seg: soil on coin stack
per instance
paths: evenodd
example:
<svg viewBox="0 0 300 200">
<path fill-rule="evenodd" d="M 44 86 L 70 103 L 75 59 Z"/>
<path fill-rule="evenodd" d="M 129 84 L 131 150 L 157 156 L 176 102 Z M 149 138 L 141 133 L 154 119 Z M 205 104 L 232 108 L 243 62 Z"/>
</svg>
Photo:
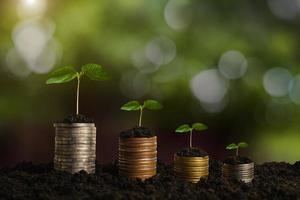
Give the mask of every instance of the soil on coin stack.
<svg viewBox="0 0 300 200">
<path fill-rule="evenodd" d="M 252 160 L 246 157 L 240 156 L 233 156 L 226 158 L 224 161 L 224 163 L 232 165 L 244 164 L 248 164 L 253 162 Z"/>
<path fill-rule="evenodd" d="M 189 157 L 204 157 L 208 155 L 207 152 L 206 152 L 203 150 L 199 148 L 184 148 L 180 150 L 177 153 L 176 152 L 177 156 Z"/>
<path fill-rule="evenodd" d="M 155 133 L 148 128 L 144 127 L 134 127 L 134 128 L 121 132 L 120 135 L 121 138 L 125 138 L 142 137 L 154 137 L 155 135 Z"/>
<path fill-rule="evenodd" d="M 206 180 L 202 180 L 196 184 L 188 183 L 175 178 L 173 175 L 173 170 L 172 165 L 158 164 L 158 175 L 143 182 L 139 180 L 132 180 L 118 176 L 117 163 L 104 166 L 98 166 L 95 174 L 89 175 L 83 171 L 74 175 L 64 172 L 54 171 L 52 164 L 34 165 L 30 163 L 21 163 L 13 168 L 2 168 L 0 171 L 0 199 L 107 199 L 111 200 L 118 199 L 186 199 L 229 199 L 227 200 L 240 199 L 300 199 L 300 162 L 293 164 L 271 162 L 256 166 L 255 171 L 255 178 L 252 183 L 247 184 L 237 181 L 224 181 L 221 177 L 221 162 L 212 160 L 210 164 L 210 177 Z"/>
<path fill-rule="evenodd" d="M 94 120 L 90 118 L 80 114 L 76 115 L 70 115 L 66 117 L 61 121 L 57 122 L 60 123 L 70 123 L 68 124 L 77 123 L 94 123 Z"/>
</svg>

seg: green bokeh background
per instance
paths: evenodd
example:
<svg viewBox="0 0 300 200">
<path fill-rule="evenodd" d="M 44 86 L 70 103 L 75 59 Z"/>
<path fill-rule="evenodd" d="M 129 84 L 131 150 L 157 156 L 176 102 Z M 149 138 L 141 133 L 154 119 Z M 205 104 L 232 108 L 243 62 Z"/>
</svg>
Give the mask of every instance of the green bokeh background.
<svg viewBox="0 0 300 200">
<path fill-rule="evenodd" d="M 165 107 L 161 112 L 146 112 L 144 123 L 158 132 L 160 139 L 159 144 L 160 158 L 171 162 L 173 153 L 181 147 L 188 145 L 186 137 L 175 135 L 174 129 L 182 123 L 192 123 L 198 121 L 208 124 L 210 130 L 202 134 L 195 134 L 195 144 L 204 148 L 213 158 L 222 159 L 228 154 L 223 147 L 232 142 L 247 141 L 251 146 L 242 152 L 258 162 L 275 160 L 293 162 L 300 159 L 300 128 L 299 117 L 300 106 L 290 98 L 289 94 L 278 96 L 270 95 L 263 85 L 263 78 L 268 70 L 277 67 L 287 69 L 292 76 L 291 80 L 299 74 L 300 30 L 300 8 L 290 7 L 291 1 L 271 0 L 267 1 L 251 0 L 244 1 L 166 0 L 157 1 L 127 0 L 113 0 L 109 1 L 99 0 L 45 1 L 45 11 L 37 15 L 31 14 L 27 16 L 20 14 L 18 10 L 22 0 L 0 1 L 0 157 L 1 164 L 11 164 L 25 159 L 40 162 L 52 160 L 54 133 L 51 123 L 75 112 L 75 81 L 64 85 L 46 86 L 47 72 L 39 73 L 29 69 L 25 60 L 12 56 L 15 72 L 8 63 L 8 53 L 17 46 L 13 36 L 17 25 L 26 21 L 35 20 L 44 25 L 51 24 L 53 31 L 50 41 L 55 40 L 56 59 L 51 70 L 60 66 L 70 65 L 79 67 L 83 64 L 92 62 L 101 64 L 111 74 L 112 80 L 105 82 L 93 82 L 86 79 L 82 81 L 81 113 L 94 118 L 98 128 L 97 160 L 108 162 L 116 158 L 118 132 L 133 126 L 137 119 L 136 113 L 124 113 L 118 109 L 126 101 L 137 98 L 142 99 L 153 98 L 162 102 Z M 241 53 L 247 61 L 247 70 L 243 77 L 229 81 L 230 85 L 226 94 L 224 108 L 216 112 L 208 112 L 194 95 L 191 89 L 191 81 L 197 74 L 210 69 L 218 69 L 220 58 L 226 51 L 234 50 Z M 176 53 L 171 61 L 157 66 L 145 57 L 145 48 L 156 38 L 163 38 L 175 45 Z M 34 43 L 36 37 L 27 37 L 27 45 Z M 273 6 L 282 3 L 278 12 Z M 174 24 L 170 23 L 168 16 L 174 17 Z M 18 75 L 15 71 L 24 72 Z"/>
</svg>

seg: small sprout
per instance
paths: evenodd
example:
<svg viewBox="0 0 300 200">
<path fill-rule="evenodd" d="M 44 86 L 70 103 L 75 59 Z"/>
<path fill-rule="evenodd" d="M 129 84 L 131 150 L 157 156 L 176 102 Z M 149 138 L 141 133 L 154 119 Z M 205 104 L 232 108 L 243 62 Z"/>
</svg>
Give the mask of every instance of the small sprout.
<svg viewBox="0 0 300 200">
<path fill-rule="evenodd" d="M 144 101 L 143 105 L 142 105 L 137 101 L 131 101 L 125 104 L 121 107 L 121 110 L 130 111 L 135 111 L 139 110 L 140 112 L 139 121 L 138 126 L 141 127 L 142 125 L 142 121 L 143 111 L 144 109 L 153 110 L 159 110 L 163 108 L 162 104 L 155 100 L 148 100 Z"/>
<path fill-rule="evenodd" d="M 99 81 L 106 80 L 110 79 L 107 73 L 103 70 L 102 66 L 101 66 L 97 64 L 86 64 L 81 67 L 81 71 L 77 72 L 73 67 L 68 66 L 60 68 L 50 73 L 49 76 L 48 81 L 47 79 L 46 84 L 56 84 L 65 83 L 77 78 L 77 86 L 76 107 L 76 113 L 78 116 L 79 112 L 79 98 L 80 82 L 81 78 L 85 75 L 92 80 Z"/>
<path fill-rule="evenodd" d="M 190 139 L 189 146 L 191 148 L 193 148 L 192 143 L 192 136 L 193 130 L 199 131 L 206 130 L 208 127 L 205 125 L 201 123 L 194 123 L 191 128 L 188 124 L 186 124 L 182 125 L 175 130 L 175 132 L 180 133 L 188 133 L 190 134 L 189 139 Z"/>
<path fill-rule="evenodd" d="M 236 150 L 236 156 L 240 155 L 239 154 L 239 148 L 244 148 L 248 147 L 248 144 L 245 142 L 240 142 L 237 144 L 233 143 L 228 145 L 226 148 L 228 150 Z"/>
</svg>

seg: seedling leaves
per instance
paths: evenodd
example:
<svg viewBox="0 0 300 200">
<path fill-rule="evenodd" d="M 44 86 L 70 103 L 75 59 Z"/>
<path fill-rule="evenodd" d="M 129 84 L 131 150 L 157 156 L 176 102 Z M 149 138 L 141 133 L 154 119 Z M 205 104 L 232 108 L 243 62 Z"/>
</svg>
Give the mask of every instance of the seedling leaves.
<svg viewBox="0 0 300 200">
<path fill-rule="evenodd" d="M 162 103 L 161 105 L 158 101 L 154 100 L 146 100 L 144 103 L 144 108 L 151 110 L 159 110 L 163 108 Z"/>
<path fill-rule="evenodd" d="M 69 66 L 65 66 L 67 67 L 63 67 L 56 70 L 51 73 L 50 72 L 49 78 L 46 82 L 46 84 L 56 84 L 68 82 L 72 80 L 78 76 L 78 74 L 75 70 L 75 69 Z"/>
<path fill-rule="evenodd" d="M 208 129 L 207 128 L 207 126 L 201 123 L 194 123 L 192 126 L 193 129 L 197 131 L 200 131 Z"/>
<path fill-rule="evenodd" d="M 229 150 L 237 149 L 238 147 L 239 146 L 234 143 L 230 144 L 225 148 Z"/>
<path fill-rule="evenodd" d="M 190 132 L 191 131 L 191 127 L 190 129 L 189 125 L 185 124 L 183 125 L 182 125 L 175 130 L 175 132 L 179 133 L 183 133 Z"/>
<path fill-rule="evenodd" d="M 135 111 L 140 109 L 141 107 L 140 103 L 137 101 L 131 101 L 125 104 L 121 107 L 121 110 L 130 111 Z"/>
<path fill-rule="evenodd" d="M 92 64 L 92 63 L 90 64 L 86 64 L 82 66 L 82 72 L 88 76 L 91 80 L 102 81 L 100 80 L 105 80 L 109 79 L 109 75 L 103 70 L 102 66 L 97 64 Z"/>
<path fill-rule="evenodd" d="M 248 147 L 248 144 L 245 142 L 240 142 L 239 144 L 238 142 L 238 147 L 244 148 Z"/>
</svg>

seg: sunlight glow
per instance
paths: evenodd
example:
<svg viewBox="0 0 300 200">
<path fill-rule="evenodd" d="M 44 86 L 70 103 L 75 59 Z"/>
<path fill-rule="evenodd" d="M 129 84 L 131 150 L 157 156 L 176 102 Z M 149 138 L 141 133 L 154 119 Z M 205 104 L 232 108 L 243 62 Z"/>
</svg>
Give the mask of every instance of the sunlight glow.
<svg viewBox="0 0 300 200">
<path fill-rule="evenodd" d="M 25 17 L 29 17 L 42 16 L 44 13 L 46 9 L 46 4 L 45 0 L 21 0 L 18 6 L 17 10 L 19 17 L 23 18 Z"/>
</svg>

